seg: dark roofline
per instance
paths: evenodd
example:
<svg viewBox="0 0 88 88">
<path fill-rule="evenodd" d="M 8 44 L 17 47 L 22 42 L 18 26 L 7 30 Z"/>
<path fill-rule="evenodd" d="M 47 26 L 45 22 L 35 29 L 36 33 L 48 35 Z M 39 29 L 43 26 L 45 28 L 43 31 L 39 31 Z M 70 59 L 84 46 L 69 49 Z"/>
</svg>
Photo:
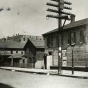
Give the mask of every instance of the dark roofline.
<svg viewBox="0 0 88 88">
<path fill-rule="evenodd" d="M 80 20 L 79 20 L 68 24 L 64 26 L 64 30 L 70 29 L 75 27 L 83 25 L 88 24 L 88 18 Z M 50 31 L 43 34 L 41 35 L 43 36 L 54 33 L 58 31 L 58 28 L 55 29 Z"/>
<path fill-rule="evenodd" d="M 34 45 L 32 41 L 29 39 L 28 39 L 24 47 L 23 46 L 23 50 L 25 48 L 27 43 L 31 42 L 32 45 L 36 48 L 44 48 L 44 46 L 38 46 Z"/>
<path fill-rule="evenodd" d="M 28 39 L 24 47 L 22 48 L 25 49 L 25 48 L 27 44 L 27 43 L 31 42 L 32 45 L 36 48 L 34 44 L 29 40 L 31 39 Z"/>
</svg>

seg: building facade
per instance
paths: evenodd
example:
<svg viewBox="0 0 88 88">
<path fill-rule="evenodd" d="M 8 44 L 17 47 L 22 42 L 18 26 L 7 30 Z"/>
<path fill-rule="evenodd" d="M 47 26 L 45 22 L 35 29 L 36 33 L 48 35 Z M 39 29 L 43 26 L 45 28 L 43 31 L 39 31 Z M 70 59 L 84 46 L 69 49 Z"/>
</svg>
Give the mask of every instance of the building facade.
<svg viewBox="0 0 88 88">
<path fill-rule="evenodd" d="M 8 40 L 4 40 L 6 41 L 0 41 L 0 65 L 3 66 L 9 66 L 20 67 L 20 60 L 24 57 L 22 57 L 25 53 L 23 49 L 24 46 L 25 45 L 14 41 Z"/>
<path fill-rule="evenodd" d="M 72 54 L 73 56 L 74 62 L 74 66 L 86 66 L 87 68 L 88 62 L 88 19 L 82 19 L 84 20 L 75 21 L 71 23 L 64 26 L 61 36 L 59 35 L 58 37 L 58 29 L 53 30 L 44 34 L 43 35 L 45 42 L 45 54 L 46 52 L 48 56 L 51 55 L 52 57 L 52 62 L 51 66 L 58 66 L 58 55 L 60 56 L 61 55 L 61 51 L 59 50 L 60 51 L 59 54 L 58 53 L 58 49 L 62 48 L 62 66 L 72 66 Z M 72 47 L 72 44 L 74 44 L 74 47 Z M 59 43 L 59 48 L 58 46 Z M 73 54 L 72 52 L 73 49 Z M 62 38 L 62 42 L 61 40 Z"/>
<path fill-rule="evenodd" d="M 32 39 L 31 41 L 31 39 L 27 41 L 27 42 L 24 47 L 25 52 L 25 56 L 27 59 L 28 64 L 31 64 L 32 67 L 35 68 L 39 69 L 40 67 L 40 69 L 43 68 L 44 68 L 44 61 L 43 60 L 44 56 L 43 58 L 44 54 L 44 40 L 43 39 L 41 40 L 37 38 L 37 41 L 36 39 Z"/>
</svg>

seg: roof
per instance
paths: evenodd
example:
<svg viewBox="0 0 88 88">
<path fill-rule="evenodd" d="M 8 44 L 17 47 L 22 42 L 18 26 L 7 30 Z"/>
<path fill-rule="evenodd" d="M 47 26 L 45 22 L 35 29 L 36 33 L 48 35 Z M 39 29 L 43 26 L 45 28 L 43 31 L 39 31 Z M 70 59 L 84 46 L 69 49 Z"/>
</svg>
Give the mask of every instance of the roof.
<svg viewBox="0 0 88 88">
<path fill-rule="evenodd" d="M 29 39 L 33 44 L 36 48 L 44 48 L 44 40 L 40 39 L 40 40 L 33 39 Z"/>
<path fill-rule="evenodd" d="M 38 39 L 36 40 L 40 39 L 44 39 L 42 38 L 44 37 L 40 36 L 28 35 L 21 35 L 15 34 L 17 35 L 14 35 L 10 37 L 8 35 L 7 40 L 13 40 L 19 42 L 19 41 L 22 37 L 26 39 L 26 40 L 29 39 Z M 2 39 L 3 39 L 3 38 L 2 37 Z"/>
<path fill-rule="evenodd" d="M 88 24 L 88 18 L 87 18 L 85 19 L 84 19 L 70 23 L 66 25 L 65 25 L 63 29 L 66 30 L 64 29 L 69 29 L 75 27 L 83 25 Z M 58 28 L 55 29 L 43 34 L 44 35 L 52 33 L 58 31 Z"/>
<path fill-rule="evenodd" d="M 15 41 L 9 40 L 2 41 L 1 39 L 0 44 L 0 48 L 13 48 L 11 49 L 15 48 L 18 49 L 16 48 L 21 49 L 23 48 L 25 44 L 23 43 L 19 43 Z"/>
<path fill-rule="evenodd" d="M 8 37 L 5 42 L 6 43 L 3 42 L 5 38 L 0 39 L 0 47 L 4 47 L 3 48 L 5 47 L 12 48 L 23 48 L 25 45 L 28 39 L 31 41 L 36 48 L 44 48 L 44 41 L 42 36 L 38 36 L 26 35 L 15 35 L 17 36 Z M 22 37 L 25 38 L 25 41 L 20 42 L 19 40 L 22 40 Z"/>
</svg>

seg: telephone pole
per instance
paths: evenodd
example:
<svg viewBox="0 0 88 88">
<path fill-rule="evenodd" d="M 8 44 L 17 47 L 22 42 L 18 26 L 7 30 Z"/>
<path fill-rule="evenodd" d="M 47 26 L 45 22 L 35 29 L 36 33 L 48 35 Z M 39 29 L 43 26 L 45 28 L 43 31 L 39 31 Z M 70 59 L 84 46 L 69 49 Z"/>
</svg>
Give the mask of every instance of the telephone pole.
<svg viewBox="0 0 88 88">
<path fill-rule="evenodd" d="M 60 42 L 62 43 L 62 31 L 65 24 L 66 20 L 70 20 L 70 18 L 68 17 L 68 15 L 71 16 L 73 14 L 66 12 L 63 11 L 64 9 L 71 10 L 73 9 L 64 5 L 71 5 L 72 3 L 63 0 L 50 0 L 56 2 L 58 4 L 48 3 L 45 5 L 52 6 L 52 7 L 56 7 L 57 8 L 57 10 L 54 10 L 54 9 L 47 9 L 47 11 L 52 12 L 59 14 L 55 16 L 55 15 L 47 15 L 46 17 L 55 18 L 58 19 L 58 36 L 57 37 L 58 37 L 58 73 L 60 75 L 61 74 L 61 67 L 62 67 L 62 44 L 60 44 Z M 59 47 L 61 47 L 61 57 L 59 56 Z M 64 20 L 64 22 L 62 26 L 62 20 Z M 59 37 L 60 37 L 60 40 L 59 40 Z M 61 40 L 61 41 L 60 41 Z"/>
</svg>

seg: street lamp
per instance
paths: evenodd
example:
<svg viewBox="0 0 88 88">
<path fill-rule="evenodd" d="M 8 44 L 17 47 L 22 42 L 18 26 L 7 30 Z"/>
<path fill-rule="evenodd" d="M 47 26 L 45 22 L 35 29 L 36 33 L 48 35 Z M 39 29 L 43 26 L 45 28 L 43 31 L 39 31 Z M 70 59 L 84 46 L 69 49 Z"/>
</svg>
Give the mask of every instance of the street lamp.
<svg viewBox="0 0 88 88">
<path fill-rule="evenodd" d="M 72 43 L 71 45 L 72 49 L 72 74 L 74 74 L 74 63 L 73 52 L 75 44 L 76 43 Z"/>
</svg>

